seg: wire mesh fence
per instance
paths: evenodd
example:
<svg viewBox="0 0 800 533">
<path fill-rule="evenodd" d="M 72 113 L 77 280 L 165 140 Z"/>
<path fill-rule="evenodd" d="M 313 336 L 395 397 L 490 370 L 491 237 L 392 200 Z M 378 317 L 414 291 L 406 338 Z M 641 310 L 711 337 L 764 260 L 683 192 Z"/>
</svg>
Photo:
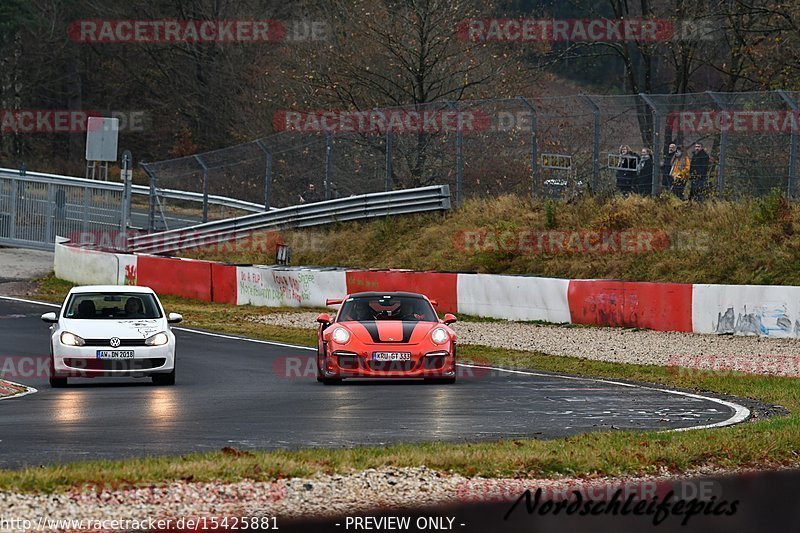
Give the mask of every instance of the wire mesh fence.
<svg viewBox="0 0 800 533">
<path fill-rule="evenodd" d="M 157 188 L 170 188 L 228 196 L 273 207 L 283 207 L 305 201 L 439 184 L 449 184 L 456 205 L 467 198 L 509 194 L 558 197 L 584 192 L 603 195 L 618 193 L 656 195 L 667 192 L 686 198 L 729 198 L 765 194 L 776 187 L 791 197 L 796 197 L 800 92 L 774 91 L 770 92 L 600 96 L 584 95 L 429 103 L 420 106 L 359 111 L 283 111 L 272 124 L 280 132 L 244 144 L 182 158 L 143 164 Z M 309 184 L 318 191 L 308 197 Z"/>
</svg>

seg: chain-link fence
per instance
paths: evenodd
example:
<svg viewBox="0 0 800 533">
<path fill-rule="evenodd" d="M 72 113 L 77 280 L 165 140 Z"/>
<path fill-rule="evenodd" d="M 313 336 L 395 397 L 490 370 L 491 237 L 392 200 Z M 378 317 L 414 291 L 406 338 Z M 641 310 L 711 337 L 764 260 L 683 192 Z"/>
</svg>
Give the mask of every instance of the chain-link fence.
<svg viewBox="0 0 800 533">
<path fill-rule="evenodd" d="M 588 191 L 595 194 L 632 193 L 646 194 L 675 193 L 685 198 L 734 197 L 763 194 L 777 187 L 792 197 L 796 196 L 800 92 L 773 92 L 595 96 L 585 95 L 430 103 L 422 106 L 364 111 L 282 112 L 272 125 L 282 131 L 248 143 L 182 158 L 143 164 L 156 187 L 186 190 L 232 197 L 273 207 L 283 207 L 304 201 L 311 183 L 317 188 L 311 200 L 437 184 L 449 184 L 456 204 L 469 197 L 509 194 L 557 197 Z"/>
</svg>

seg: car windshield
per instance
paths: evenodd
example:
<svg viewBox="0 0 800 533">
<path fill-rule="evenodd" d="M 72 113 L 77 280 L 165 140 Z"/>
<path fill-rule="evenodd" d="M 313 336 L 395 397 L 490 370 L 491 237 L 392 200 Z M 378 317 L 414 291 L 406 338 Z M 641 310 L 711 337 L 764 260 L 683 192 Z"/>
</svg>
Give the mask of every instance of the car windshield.
<svg viewBox="0 0 800 533">
<path fill-rule="evenodd" d="M 131 319 L 155 319 L 163 317 L 161 311 L 153 295 L 148 293 L 132 293 L 116 292 L 114 293 L 77 293 L 72 295 L 66 305 L 64 317 L 71 319 L 114 319 L 118 320 Z"/>
<path fill-rule="evenodd" d="M 387 295 L 372 297 L 351 297 L 344 301 L 338 316 L 338 321 L 362 321 L 385 320 L 420 321 L 436 322 L 437 316 L 430 303 L 422 297 L 404 296 L 393 296 Z"/>
</svg>

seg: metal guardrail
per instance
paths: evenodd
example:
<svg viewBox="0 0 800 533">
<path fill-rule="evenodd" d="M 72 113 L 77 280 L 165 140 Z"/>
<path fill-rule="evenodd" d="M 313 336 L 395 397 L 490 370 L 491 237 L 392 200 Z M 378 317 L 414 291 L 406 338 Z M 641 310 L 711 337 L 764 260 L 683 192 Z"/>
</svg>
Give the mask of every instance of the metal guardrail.
<svg viewBox="0 0 800 533">
<path fill-rule="evenodd" d="M 268 212 L 206 223 L 180 229 L 131 237 L 128 241 L 129 250 L 141 253 L 167 253 L 242 238 L 254 231 L 276 228 L 302 228 L 342 221 L 358 220 L 391 215 L 448 210 L 451 206 L 449 185 L 442 185 L 386 192 L 373 193 L 271 210 Z"/>
<path fill-rule="evenodd" d="M 56 185 L 88 186 L 93 189 L 122 192 L 124 185 L 120 182 L 91 180 L 83 178 L 27 171 L 24 176 L 20 176 L 19 170 L 4 168 L 0 168 L 0 178 L 17 179 L 28 179 L 43 183 L 50 183 Z M 264 205 L 217 195 L 208 195 L 208 204 L 258 213 L 264 212 Z M 161 197 L 175 200 L 199 202 L 203 203 L 204 195 L 200 193 L 173 189 L 159 189 L 158 193 Z M 132 185 L 132 193 L 149 197 L 150 191 L 150 186 Z"/>
</svg>

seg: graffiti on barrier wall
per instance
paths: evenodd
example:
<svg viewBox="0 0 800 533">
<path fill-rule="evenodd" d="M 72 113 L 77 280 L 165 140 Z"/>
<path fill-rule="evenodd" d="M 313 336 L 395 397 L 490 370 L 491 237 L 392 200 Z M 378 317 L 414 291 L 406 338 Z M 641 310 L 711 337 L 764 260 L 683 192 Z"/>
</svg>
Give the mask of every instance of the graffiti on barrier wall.
<svg viewBox="0 0 800 533">
<path fill-rule="evenodd" d="M 766 304 L 759 306 L 750 306 L 744 305 L 737 311 L 732 305 L 723 312 L 719 312 L 714 329 L 716 333 L 781 337 L 800 337 L 800 315 L 793 320 L 789 315 L 786 304 Z"/>
<path fill-rule="evenodd" d="M 315 274 L 310 272 L 270 271 L 243 270 L 240 272 L 239 287 L 239 294 L 255 304 L 270 305 L 300 305 L 307 304 L 311 298 L 312 287 L 315 283 Z"/>
</svg>

